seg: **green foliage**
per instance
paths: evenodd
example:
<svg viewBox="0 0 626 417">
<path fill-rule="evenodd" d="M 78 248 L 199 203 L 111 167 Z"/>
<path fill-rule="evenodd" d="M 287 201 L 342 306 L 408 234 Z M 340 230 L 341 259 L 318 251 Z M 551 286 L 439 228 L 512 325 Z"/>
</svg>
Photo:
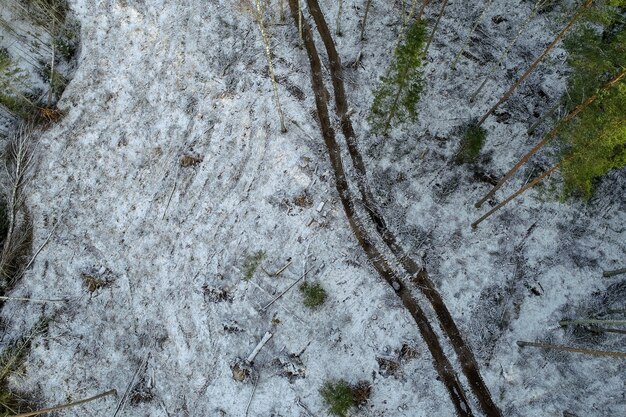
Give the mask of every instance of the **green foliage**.
<svg viewBox="0 0 626 417">
<path fill-rule="evenodd" d="M 76 20 L 72 19 L 67 19 L 65 24 L 58 32 L 53 40 L 54 46 L 59 54 L 68 62 L 72 60 L 76 56 L 79 45 L 80 26 Z"/>
<path fill-rule="evenodd" d="M 595 93 L 598 88 L 607 80 L 607 74 L 615 74 L 618 69 L 626 67 L 626 31 L 623 24 L 615 24 L 601 31 L 594 26 L 586 26 L 581 28 L 567 38 L 564 44 L 568 52 L 568 63 L 572 70 L 568 80 L 568 89 L 565 98 L 570 109 L 583 102 L 586 98 Z"/>
<path fill-rule="evenodd" d="M 300 286 L 300 290 L 303 295 L 303 301 L 304 305 L 310 308 L 314 308 L 320 306 L 325 302 L 327 296 L 326 292 L 319 282 L 313 284 L 305 282 Z"/>
<path fill-rule="evenodd" d="M 247 281 L 251 279 L 265 257 L 265 251 L 260 250 L 252 254 L 247 256 L 244 260 L 243 267 L 243 271 L 244 275 L 243 279 Z"/>
<path fill-rule="evenodd" d="M 67 0 L 16 0 L 22 3 L 23 7 L 18 10 L 25 10 L 24 17 L 36 25 L 44 28 L 52 37 L 53 45 L 58 56 L 62 57 L 68 62 L 75 56 L 78 46 L 80 26 L 76 20 L 68 15 L 69 11 L 69 6 Z"/>
<path fill-rule="evenodd" d="M 16 118 L 36 122 L 50 121 L 58 117 L 48 106 L 52 104 L 60 97 L 66 86 L 68 81 L 56 67 L 64 67 L 55 65 L 55 71 L 51 70 L 53 55 L 55 60 L 69 62 L 77 52 L 79 39 L 79 23 L 68 15 L 69 9 L 67 0 L 6 0 L 6 6 L 16 18 L 8 21 L 0 17 L 0 26 L 12 37 L 22 52 L 23 59 L 36 66 L 36 74 L 20 69 L 21 62 L 14 62 L 6 49 L 0 49 L 0 106 Z M 33 31 L 28 31 L 24 34 L 19 33 L 13 28 L 14 20 L 26 20 L 39 27 Z M 33 80 L 38 77 L 51 90 L 51 94 L 44 94 L 33 86 Z M 44 45 L 42 39 L 50 39 L 53 45 Z"/>
<path fill-rule="evenodd" d="M 619 20 L 623 20 L 623 16 L 626 6 L 626 0 L 594 0 L 594 5 L 586 10 L 583 17 L 585 21 L 607 27 Z"/>
<path fill-rule="evenodd" d="M 414 121 L 418 117 L 416 107 L 423 88 L 423 78 L 422 67 L 424 55 L 424 46 L 426 39 L 426 21 L 417 21 L 408 29 L 404 41 L 394 50 L 394 59 L 386 75 L 381 78 L 381 84 L 375 92 L 371 110 L 368 120 L 374 132 L 387 134 L 392 123 L 402 123 L 408 120 Z"/>
<path fill-rule="evenodd" d="M 51 65 L 45 62 L 39 62 L 40 65 L 38 71 L 39 74 L 44 83 L 48 84 L 52 90 L 52 94 L 57 98 L 61 96 L 67 85 L 68 81 L 60 72 L 56 70 L 52 70 Z"/>
<path fill-rule="evenodd" d="M 5 389 L 0 389 L 0 417 L 7 417 L 16 414 L 20 408 L 20 397 L 16 394 L 9 390 Z"/>
<path fill-rule="evenodd" d="M 626 163 L 626 83 L 623 79 L 618 85 L 605 92 L 601 93 L 595 102 L 584 110 L 578 117 L 568 124 L 560 127 L 561 169 L 564 181 L 564 196 L 589 199 L 593 193 L 595 181 L 612 169 L 623 167 Z M 568 52 L 568 63 L 572 71 L 568 79 L 568 88 L 564 100 L 568 109 L 572 109 L 589 97 L 598 93 L 599 88 L 626 68 L 626 24 L 624 20 L 626 1 L 605 0 L 598 2 L 581 27 L 567 38 L 564 44 Z"/>
<path fill-rule="evenodd" d="M 327 381 L 320 390 L 322 397 L 328 406 L 330 414 L 341 417 L 345 417 L 347 412 L 355 403 L 354 393 L 352 388 L 345 380 L 340 380 L 335 382 Z"/>
<path fill-rule="evenodd" d="M 2 348 L 0 355 L 0 417 L 12 416 L 19 413 L 24 413 L 35 409 L 32 405 L 32 400 L 23 395 L 18 394 L 9 387 L 9 380 L 11 376 L 23 372 L 23 365 L 31 348 L 33 339 L 44 334 L 48 331 L 52 317 L 44 317 L 29 331 L 27 331 L 25 336 L 21 337 L 14 341 L 0 344 Z"/>
<path fill-rule="evenodd" d="M 469 163 L 473 162 L 478 158 L 486 137 L 486 130 L 474 122 L 470 124 L 467 128 L 461 141 L 460 148 L 457 157 L 457 161 L 460 163 Z"/>
<path fill-rule="evenodd" d="M 4 107 L 7 111 L 16 117 L 26 118 L 34 111 L 34 107 L 24 94 L 20 92 L 26 81 L 26 77 L 24 73 L 13 61 L 10 55 L 6 49 L 0 48 L 0 105 Z"/>
<path fill-rule="evenodd" d="M 36 24 L 43 26 L 50 26 L 55 25 L 59 27 L 63 25 L 66 19 L 69 10 L 69 6 L 67 0 L 17 0 L 27 9 L 27 17 Z"/>
<path fill-rule="evenodd" d="M 0 49 L 0 71 L 4 73 L 4 72 L 9 70 L 12 66 L 12 62 L 10 58 L 10 56 L 8 52 L 5 48 L 1 48 L 3 49 Z"/>
<path fill-rule="evenodd" d="M 564 180 L 564 192 L 566 197 L 574 196 L 586 199 L 590 198 L 593 192 L 594 181 L 612 169 L 626 166 L 626 83 L 622 81 L 619 85 L 611 89 L 580 115 L 578 119 L 563 128 L 561 135 L 561 139 L 563 147 L 562 158 L 562 172 Z"/>
</svg>

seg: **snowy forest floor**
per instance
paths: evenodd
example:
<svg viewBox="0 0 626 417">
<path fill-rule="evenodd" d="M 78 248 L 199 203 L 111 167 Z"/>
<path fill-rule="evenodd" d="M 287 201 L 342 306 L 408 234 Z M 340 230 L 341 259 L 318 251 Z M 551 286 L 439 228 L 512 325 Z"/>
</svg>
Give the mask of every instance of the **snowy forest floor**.
<svg viewBox="0 0 626 417">
<path fill-rule="evenodd" d="M 23 373 L 10 381 L 20 391 L 36 393 L 44 404 L 64 403 L 115 388 L 120 395 L 65 411 L 65 416 L 112 415 L 129 384 L 131 388 L 118 416 L 244 416 L 282 416 L 327 415 L 319 390 L 326 380 L 368 381 L 373 387 L 370 399 L 354 416 L 454 416 L 454 410 L 418 329 L 390 287 L 379 278 L 353 236 L 340 203 L 316 118 L 307 58 L 291 19 L 271 27 L 275 64 L 289 132 L 280 134 L 262 43 L 255 22 L 236 3 L 189 0 L 75 0 L 70 3 L 81 24 L 80 64 L 59 105 L 68 115 L 42 136 L 37 148 L 37 173 L 28 189 L 35 248 L 55 232 L 11 296 L 68 299 L 67 303 L 7 303 L 2 311 L 8 341 L 50 317 L 46 335 L 35 339 Z M 393 130 L 387 139 L 371 135 L 366 120 L 374 88 L 387 67 L 400 26 L 400 2 L 373 2 L 364 43 L 358 41 L 364 1 L 344 0 L 342 36 L 334 38 L 344 63 L 345 84 L 372 191 L 407 253 L 424 264 L 476 358 L 494 400 L 505 416 L 626 416 L 624 360 L 519 348 L 517 340 L 537 340 L 608 350 L 626 350 L 623 335 L 586 333 L 558 326 L 561 317 L 581 318 L 624 308 L 626 284 L 622 278 L 602 279 L 602 270 L 624 267 L 626 248 L 626 172 L 616 170 L 603 179 L 592 202 L 561 202 L 548 185 L 530 192 L 473 231 L 469 224 L 482 213 L 472 205 L 490 187 L 483 179 L 501 174 L 538 139 L 525 134 L 527 128 L 559 99 L 565 87 L 564 51 L 558 49 L 485 126 L 489 135 L 480 160 L 471 166 L 453 162 L 464 124 L 487 109 L 549 41 L 565 20 L 550 13 L 540 14 L 473 107 L 467 99 L 532 7 L 532 2 L 495 1 L 456 71 L 448 68 L 480 9 L 451 1 L 429 53 L 418 123 Z M 323 284 L 329 299 L 316 311 L 305 307 L 296 286 L 268 308 L 264 307 L 306 271 L 306 280 Z M 257 384 L 234 381 L 231 367 L 238 358 L 245 358 L 268 330 L 274 334 L 256 358 Z M 549 165 L 550 155 L 542 155 L 520 173 L 507 190 L 514 189 Z M 253 278 L 245 281 L 246 260 L 261 250 L 265 255 Z M 321 1 L 328 23 L 337 16 L 336 2 Z M 349 67 L 362 49 L 362 67 Z M 434 18 L 438 3 L 427 9 L 427 17 Z M 278 277 L 273 273 L 290 264 Z"/>
</svg>

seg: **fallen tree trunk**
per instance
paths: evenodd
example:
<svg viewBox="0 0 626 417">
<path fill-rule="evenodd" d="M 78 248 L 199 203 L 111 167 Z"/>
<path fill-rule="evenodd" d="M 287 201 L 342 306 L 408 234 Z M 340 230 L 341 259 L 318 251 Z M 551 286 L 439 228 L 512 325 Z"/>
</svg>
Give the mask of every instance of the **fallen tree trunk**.
<svg viewBox="0 0 626 417">
<path fill-rule="evenodd" d="M 458 328 L 455 323 L 442 298 L 435 288 L 426 271 L 407 255 L 398 243 L 393 233 L 389 230 L 370 189 L 367 185 L 367 175 L 364 161 L 358 148 L 356 135 L 350 118 L 344 85 L 341 61 L 317 0 L 307 0 L 309 9 L 320 34 L 329 58 L 329 66 L 334 92 L 336 111 L 352 162 L 357 173 L 357 183 L 365 209 L 373 223 L 379 236 L 401 264 L 407 273 L 412 276 L 412 281 L 427 299 L 433 308 L 442 329 L 449 339 L 459 359 L 463 372 L 483 411 L 489 416 L 501 416 L 500 411 L 491 398 L 490 393 L 480 374 L 478 366 L 473 354 L 463 339 Z"/>
<path fill-rule="evenodd" d="M 308 56 L 311 69 L 311 82 L 314 93 L 318 118 L 323 138 L 327 148 L 335 179 L 335 185 L 352 231 L 378 273 L 397 293 L 415 321 L 424 339 L 433 358 L 435 368 L 447 389 L 456 411 L 459 416 L 473 416 L 469 403 L 467 399 L 450 362 L 447 358 L 432 327 L 425 314 L 411 295 L 407 287 L 403 285 L 399 275 L 376 247 L 359 222 L 349 188 L 341 157 L 340 149 L 336 141 L 329 115 L 322 75 L 322 65 L 308 25 L 299 15 L 297 0 L 289 0 L 290 7 L 296 26 L 301 20 L 304 44 Z"/>
</svg>

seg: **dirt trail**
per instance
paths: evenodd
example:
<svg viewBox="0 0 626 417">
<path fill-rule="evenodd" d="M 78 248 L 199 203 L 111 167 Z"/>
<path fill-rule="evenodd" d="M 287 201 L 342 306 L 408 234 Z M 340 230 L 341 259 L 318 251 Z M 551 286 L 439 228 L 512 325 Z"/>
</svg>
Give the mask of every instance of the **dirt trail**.
<svg viewBox="0 0 626 417">
<path fill-rule="evenodd" d="M 489 417 L 501 417 L 501 412 L 492 400 L 490 393 L 481 376 L 474 355 L 463 339 L 458 328 L 440 295 L 435 288 L 426 271 L 407 255 L 397 242 L 394 234 L 390 232 L 367 184 L 365 165 L 356 142 L 356 135 L 350 119 L 343 80 L 341 61 L 317 0 L 307 0 L 308 6 L 329 57 L 331 78 L 333 86 L 337 116 L 340 118 L 340 124 L 356 174 L 357 185 L 368 216 L 373 223 L 379 236 L 408 274 L 412 276 L 412 281 L 426 298 L 434 311 L 440 326 L 456 353 L 462 370 L 481 410 Z M 312 81 L 321 128 L 335 173 L 336 184 L 346 213 L 356 237 L 381 276 L 392 286 L 416 322 L 427 344 L 435 362 L 435 366 L 448 390 L 459 416 L 473 415 L 464 390 L 451 366 L 450 361 L 443 352 L 440 342 L 423 310 L 412 295 L 410 290 L 386 260 L 357 221 L 355 207 L 348 190 L 348 184 L 335 135 L 328 116 L 328 108 L 318 55 L 309 28 L 302 18 L 304 43 L 311 64 L 312 74 Z M 296 0 L 290 0 L 290 5 L 294 19 L 298 25 L 298 9 Z"/>
</svg>

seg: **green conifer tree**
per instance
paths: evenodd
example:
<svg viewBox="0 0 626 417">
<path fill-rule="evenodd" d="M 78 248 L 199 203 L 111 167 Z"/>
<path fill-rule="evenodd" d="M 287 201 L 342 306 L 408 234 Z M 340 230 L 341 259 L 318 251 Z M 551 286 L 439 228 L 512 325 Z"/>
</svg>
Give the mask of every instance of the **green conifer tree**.
<svg viewBox="0 0 626 417">
<path fill-rule="evenodd" d="M 613 169 L 626 166 L 626 81 L 622 80 L 615 87 L 602 93 L 600 97 L 573 122 L 564 127 L 560 134 L 562 158 L 561 171 L 563 175 L 565 196 L 575 196 L 587 199 L 591 197 L 595 180 Z M 599 2 L 586 16 L 587 24 L 577 30 L 565 41 L 565 46 L 568 51 L 568 64 L 573 69 L 568 79 L 568 91 L 563 100 L 568 107 L 573 107 L 594 93 L 607 75 L 623 72 L 626 67 L 626 0 L 605 0 Z"/>
<path fill-rule="evenodd" d="M 626 166 L 626 24 L 624 19 L 626 0 L 601 0 L 585 15 L 583 25 L 570 35 L 564 44 L 568 52 L 568 63 L 572 71 L 568 78 L 568 89 L 563 101 L 569 112 L 553 129 L 504 176 L 492 190 L 475 205 L 479 208 L 523 164 L 553 138 L 558 136 L 560 145 L 559 161 L 545 172 L 498 204 L 471 225 L 475 227 L 506 204 L 545 179 L 558 169 L 562 173 L 564 196 L 588 199 L 592 196 L 596 180 L 611 170 Z"/>
<path fill-rule="evenodd" d="M 426 21 L 420 20 L 410 26 L 405 36 L 405 40 L 394 50 L 394 59 L 386 75 L 381 78 L 381 84 L 375 92 L 371 112 L 368 119 L 374 132 L 387 134 L 392 124 L 405 122 L 409 120 L 413 121 L 417 119 L 417 112 L 416 107 L 423 88 L 422 67 L 424 55 L 424 44 L 426 40 Z"/>
<path fill-rule="evenodd" d="M 602 176 L 612 169 L 619 168 L 626 166 L 626 83 L 622 82 L 615 88 L 607 92 L 603 98 L 595 103 L 574 122 L 568 125 L 561 134 L 561 139 L 564 144 L 562 171 L 564 182 L 564 191 L 566 196 L 575 196 L 587 199 L 592 196 L 594 180 Z"/>
<path fill-rule="evenodd" d="M 589 95 L 593 94 L 606 78 L 606 74 L 614 73 L 620 68 L 626 67 L 626 43 L 625 18 L 626 10 L 622 10 L 622 15 L 618 12 L 621 8 L 606 6 L 598 6 L 589 11 L 587 24 L 579 28 L 565 40 L 564 45 L 568 53 L 568 64 L 573 70 L 568 79 L 568 88 L 567 93 L 564 97 L 565 104 L 570 108 L 574 107 L 585 100 Z M 626 7 L 626 0 L 620 0 L 625 4 L 621 7 Z M 598 30 L 598 23 L 602 29 Z"/>
</svg>

